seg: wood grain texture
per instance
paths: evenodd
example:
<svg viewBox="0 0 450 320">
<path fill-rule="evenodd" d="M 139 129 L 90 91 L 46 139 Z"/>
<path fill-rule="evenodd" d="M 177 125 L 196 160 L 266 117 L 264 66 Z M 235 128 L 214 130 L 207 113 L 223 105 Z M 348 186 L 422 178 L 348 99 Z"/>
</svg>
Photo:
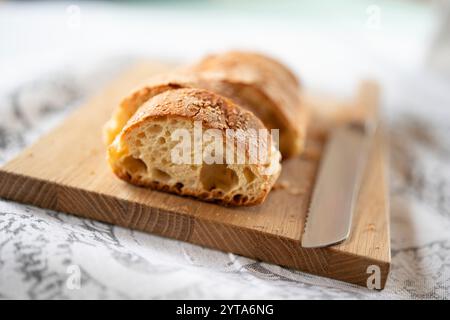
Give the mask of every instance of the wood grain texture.
<svg viewBox="0 0 450 320">
<path fill-rule="evenodd" d="M 307 150 L 303 156 L 283 162 L 283 170 L 278 182 L 278 187 L 272 191 L 263 205 L 245 208 L 228 208 L 174 195 L 132 186 L 116 178 L 111 172 L 105 161 L 105 150 L 101 137 L 101 127 L 110 115 L 112 110 L 129 90 L 148 76 L 166 69 L 163 65 L 152 63 L 142 63 L 127 72 L 84 106 L 78 109 L 58 127 L 24 151 L 0 170 L 0 197 L 72 214 L 146 232 L 152 233 L 234 253 L 319 275 L 365 286 L 368 277 L 367 266 L 378 265 L 381 271 L 381 283 L 383 288 L 386 281 L 390 264 L 389 218 L 384 143 L 380 132 L 372 149 L 369 163 L 357 204 L 351 236 L 344 243 L 331 247 L 319 249 L 302 249 L 300 240 L 324 142 L 324 138 L 311 136 L 307 142 Z M 376 103 L 376 88 L 364 86 L 355 103 Z M 309 99 L 309 103 L 316 104 L 320 109 L 320 100 Z"/>
</svg>

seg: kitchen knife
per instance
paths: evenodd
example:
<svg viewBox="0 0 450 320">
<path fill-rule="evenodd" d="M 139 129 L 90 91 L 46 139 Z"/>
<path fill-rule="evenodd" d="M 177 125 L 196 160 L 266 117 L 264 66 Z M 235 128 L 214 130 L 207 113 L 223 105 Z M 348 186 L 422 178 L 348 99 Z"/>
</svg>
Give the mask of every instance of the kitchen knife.
<svg viewBox="0 0 450 320">
<path fill-rule="evenodd" d="M 361 107 L 364 115 L 360 118 L 338 126 L 332 131 L 324 151 L 313 193 L 302 239 L 302 247 L 309 248 L 318 248 L 335 244 L 347 239 L 350 233 L 353 213 L 361 182 L 365 169 L 368 156 L 377 125 L 376 114 L 376 98 L 369 101 L 363 99 Z M 369 86 L 360 91 L 369 93 L 374 91 L 366 89 L 377 89 Z M 375 96 L 369 94 L 369 99 Z"/>
</svg>

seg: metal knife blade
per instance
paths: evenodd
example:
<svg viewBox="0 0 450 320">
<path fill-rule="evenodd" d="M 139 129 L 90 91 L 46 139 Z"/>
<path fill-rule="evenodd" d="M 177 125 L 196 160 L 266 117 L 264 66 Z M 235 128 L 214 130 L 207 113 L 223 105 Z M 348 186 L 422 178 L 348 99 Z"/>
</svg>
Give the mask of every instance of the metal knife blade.
<svg viewBox="0 0 450 320">
<path fill-rule="evenodd" d="M 342 125 L 334 129 L 326 146 L 313 193 L 302 239 L 302 247 L 309 248 L 323 247 L 338 243 L 346 239 L 350 233 L 353 212 L 370 147 L 375 128 L 374 123 L 370 122 L 358 123 L 353 122 Z"/>
</svg>

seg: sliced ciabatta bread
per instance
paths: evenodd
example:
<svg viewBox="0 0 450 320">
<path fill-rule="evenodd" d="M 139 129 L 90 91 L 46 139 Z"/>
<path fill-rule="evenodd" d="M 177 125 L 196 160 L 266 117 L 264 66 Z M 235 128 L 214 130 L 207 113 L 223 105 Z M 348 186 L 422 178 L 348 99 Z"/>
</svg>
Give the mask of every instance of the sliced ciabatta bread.
<svg viewBox="0 0 450 320">
<path fill-rule="evenodd" d="M 193 196 L 208 201 L 213 201 L 230 205 L 254 205 L 262 202 L 270 191 L 281 170 L 281 156 L 272 141 L 270 133 L 255 115 L 216 93 L 201 89 L 186 88 L 170 90 L 152 97 L 139 108 L 116 137 L 108 149 L 108 160 L 115 174 L 122 179 L 134 184 L 183 195 Z M 261 156 L 261 150 L 264 157 L 255 159 L 255 149 Z"/>
<path fill-rule="evenodd" d="M 239 98 L 239 103 L 243 104 L 258 116 L 268 128 L 280 128 L 280 150 L 285 158 L 295 156 L 301 153 L 304 147 L 308 117 L 308 110 L 301 104 L 299 83 L 293 73 L 285 66 L 279 62 L 264 55 L 250 52 L 232 51 L 220 54 L 210 55 L 191 67 L 192 73 L 201 73 L 202 77 L 210 79 L 209 83 L 214 84 L 218 81 L 226 84 L 233 92 L 233 97 Z"/>
<path fill-rule="evenodd" d="M 239 105 L 253 112 L 264 124 L 267 128 L 280 130 L 279 147 L 284 158 L 292 157 L 301 153 L 304 145 L 307 116 L 306 108 L 300 105 L 298 81 L 288 68 L 274 60 L 260 54 L 239 52 L 230 52 L 225 54 L 210 56 L 201 61 L 197 64 L 168 74 L 158 75 L 149 79 L 124 99 L 114 112 L 104 129 L 105 142 L 109 145 L 139 107 L 152 97 L 164 91 L 179 88 L 201 88 L 209 90 L 231 99 Z"/>
</svg>

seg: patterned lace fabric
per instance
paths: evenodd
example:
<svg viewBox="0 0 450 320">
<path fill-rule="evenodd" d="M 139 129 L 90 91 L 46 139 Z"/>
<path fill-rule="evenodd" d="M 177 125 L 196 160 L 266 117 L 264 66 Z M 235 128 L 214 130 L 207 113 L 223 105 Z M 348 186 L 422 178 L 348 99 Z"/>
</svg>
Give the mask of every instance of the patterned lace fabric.
<svg viewBox="0 0 450 320">
<path fill-rule="evenodd" d="M 243 257 L 80 218 L 65 214 L 0 199 L 0 298 L 27 299 L 104 299 L 115 298 L 156 299 L 274 298 L 289 299 L 445 299 L 450 297 L 450 201 L 450 112 L 443 109 L 449 105 L 450 94 L 442 95 L 434 94 L 432 90 L 419 85 L 413 90 L 404 84 L 404 89 L 399 88 L 397 97 L 385 105 L 390 148 L 390 172 L 392 268 L 385 290 L 379 292 L 253 260 Z M 113 73 L 102 70 L 83 76 L 67 73 L 49 75 L 36 81 L 26 83 L 0 98 L 0 162 L 4 163 L 27 145 L 49 130 L 98 88 Z M 78 287 L 69 284 L 74 265 L 82 277 Z M 429 111 L 431 103 L 439 109 L 439 113 Z"/>
</svg>

